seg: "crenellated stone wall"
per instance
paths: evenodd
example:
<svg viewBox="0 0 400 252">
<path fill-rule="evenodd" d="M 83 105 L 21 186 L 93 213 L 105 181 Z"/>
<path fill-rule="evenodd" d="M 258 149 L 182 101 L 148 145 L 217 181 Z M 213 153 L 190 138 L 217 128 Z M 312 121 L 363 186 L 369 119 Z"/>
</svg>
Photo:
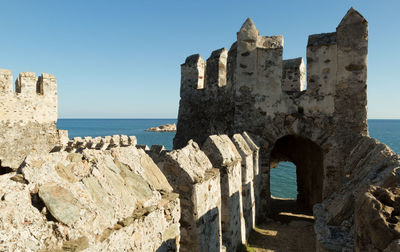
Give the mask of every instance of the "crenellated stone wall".
<svg viewBox="0 0 400 252">
<path fill-rule="evenodd" d="M 147 152 L 157 164 L 176 192 L 180 194 L 181 212 L 181 241 L 180 246 L 183 251 L 235 251 L 247 243 L 251 231 L 255 226 L 256 215 L 261 213 L 263 209 L 259 209 L 257 204 L 261 201 L 258 191 L 260 180 L 258 147 L 250 138 L 246 132 L 242 134 L 235 134 L 231 139 L 226 135 L 210 135 L 201 147 L 196 143 L 190 140 L 185 147 L 171 151 L 167 151 L 161 146 L 154 146 Z"/>
<path fill-rule="evenodd" d="M 174 139 L 174 148 L 180 148 L 186 145 L 188 140 L 193 139 L 199 143 L 203 143 L 209 135 L 222 133 L 233 130 L 232 128 L 233 124 L 227 122 L 233 122 L 232 91 L 228 83 L 232 81 L 227 74 L 227 69 L 231 64 L 231 53 L 223 49 L 213 51 L 209 59 L 205 62 L 200 55 L 193 55 L 187 58 L 184 64 L 181 65 L 181 87 L 180 94 L 181 98 L 179 106 L 181 110 L 178 122 L 176 136 Z M 206 69 L 206 62 L 210 66 Z"/>
<path fill-rule="evenodd" d="M 35 73 L 27 72 L 20 73 L 15 83 L 14 89 L 12 71 L 0 68 L 0 170 L 4 170 L 8 168 L 16 169 L 20 166 L 24 159 L 30 152 L 35 151 L 44 153 L 48 152 L 56 145 L 60 144 L 68 139 L 66 131 L 61 131 L 56 129 L 57 113 L 57 82 L 53 75 L 44 73 L 40 76 L 36 77 Z"/>
<path fill-rule="evenodd" d="M 200 144 L 204 143 L 210 134 L 231 134 L 246 131 L 260 147 L 260 159 L 264 180 L 261 198 L 269 198 L 269 170 L 281 161 L 291 161 L 297 166 L 299 199 L 304 205 L 310 207 L 330 195 L 342 185 L 344 178 L 343 162 L 360 137 L 368 135 L 366 86 L 368 31 L 368 23 L 356 10 L 350 9 L 338 26 L 336 32 L 310 35 L 307 47 L 307 89 L 304 90 L 305 82 L 305 68 L 302 58 L 283 60 L 283 36 L 260 36 L 252 20 L 247 19 L 237 34 L 237 40 L 226 54 L 226 49 L 220 49 L 213 52 L 208 60 L 204 61 L 200 55 L 190 55 L 182 66 L 181 95 L 176 136 L 174 140 L 174 148 L 179 148 L 185 145 L 189 139 L 193 139 Z M 310 195 L 316 190 L 320 191 L 321 195 Z M 307 149 L 317 151 L 317 156 Z M 266 199 L 263 204 L 268 204 Z"/>
<path fill-rule="evenodd" d="M 232 136 L 238 150 L 241 154 L 242 191 L 236 194 L 241 198 L 243 211 L 251 211 L 245 207 L 248 193 L 245 187 L 246 182 L 253 181 L 256 220 L 263 221 L 270 209 L 270 194 L 269 173 L 280 161 L 291 161 L 296 165 L 297 183 L 297 203 L 303 207 L 314 210 L 318 251 L 366 250 L 390 248 L 397 248 L 398 234 L 396 230 L 398 221 L 397 198 L 399 176 L 398 169 L 398 156 L 384 145 L 377 143 L 368 136 L 367 113 L 367 79 L 368 23 L 362 15 L 351 7 L 334 32 L 309 35 L 306 60 L 299 58 L 283 60 L 283 36 L 260 36 L 251 18 L 246 20 L 237 34 L 237 41 L 233 43 L 227 54 L 225 49 L 215 50 L 205 62 L 199 54 L 189 56 L 181 67 L 182 71 L 180 102 L 176 135 L 174 139 L 174 148 L 181 148 L 191 139 L 199 143 L 205 150 L 214 166 L 227 171 L 221 173 L 222 203 L 222 214 L 234 211 L 235 206 L 224 200 L 231 187 L 238 182 L 228 179 L 223 183 L 223 177 L 232 172 L 232 164 L 224 165 L 231 148 L 221 144 L 220 136 L 210 136 L 225 134 Z M 250 152 L 246 147 L 240 146 L 235 134 L 245 131 L 244 137 L 253 152 L 253 180 L 243 167 L 250 166 Z M 239 240 L 239 236 L 235 234 L 226 235 L 230 221 L 227 213 L 223 218 L 223 239 Z M 365 216 L 380 216 L 374 232 L 374 226 L 364 221 Z M 384 238 L 377 230 L 385 230 L 392 235 Z M 239 220 L 246 226 L 249 220 Z M 307 83 L 305 83 L 305 68 L 307 72 Z M 218 149 L 216 142 L 223 146 Z M 364 204 L 370 206 L 362 210 Z M 380 206 L 376 210 L 371 206 Z M 232 244 L 225 242 L 231 248 Z"/>
<path fill-rule="evenodd" d="M 35 73 L 29 72 L 24 72 L 20 73 L 15 83 L 15 93 L 14 88 L 12 72 L 10 70 L 0 69 L 0 105 L 1 109 L 0 120 L 2 122 L 6 121 L 13 122 L 25 121 L 43 123 L 55 123 L 57 120 L 57 83 L 55 78 L 53 75 L 44 73 L 40 76 L 36 77 Z"/>
<path fill-rule="evenodd" d="M 112 135 L 114 136 L 96 137 L 84 137 L 83 139 L 80 137 L 75 137 L 71 140 L 65 141 L 60 145 L 55 146 L 51 151 L 58 151 L 63 150 L 69 152 L 80 152 L 84 149 L 94 149 L 103 150 L 110 149 L 116 147 L 135 146 L 141 149 L 141 147 L 137 145 L 137 140 L 135 136 L 119 135 Z"/>
</svg>

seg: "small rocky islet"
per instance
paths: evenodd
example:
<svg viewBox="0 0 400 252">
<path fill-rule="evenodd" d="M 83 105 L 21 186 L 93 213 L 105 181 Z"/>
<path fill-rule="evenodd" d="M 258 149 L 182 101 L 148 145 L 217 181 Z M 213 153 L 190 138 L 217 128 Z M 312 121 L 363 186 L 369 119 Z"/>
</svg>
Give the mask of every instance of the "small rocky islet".
<svg viewBox="0 0 400 252">
<path fill-rule="evenodd" d="M 164 124 L 166 125 L 161 125 L 156 127 L 152 127 L 145 130 L 145 131 L 150 132 L 176 132 L 176 124 Z"/>
</svg>

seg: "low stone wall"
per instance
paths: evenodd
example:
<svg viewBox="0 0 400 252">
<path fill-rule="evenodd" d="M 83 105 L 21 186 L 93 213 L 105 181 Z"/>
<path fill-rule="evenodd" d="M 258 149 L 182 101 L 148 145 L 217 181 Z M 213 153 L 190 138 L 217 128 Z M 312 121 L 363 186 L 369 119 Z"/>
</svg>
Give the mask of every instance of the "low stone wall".
<svg viewBox="0 0 400 252">
<path fill-rule="evenodd" d="M 246 133 L 233 135 L 232 140 L 226 135 L 215 135 L 209 136 L 201 148 L 191 139 L 186 146 L 180 149 L 168 151 L 162 146 L 157 145 L 153 146 L 147 152 L 158 165 L 174 189 L 180 196 L 182 213 L 181 220 L 181 250 L 186 251 L 236 251 L 241 245 L 246 243 L 251 231 L 255 227 L 256 211 L 256 195 L 254 186 L 254 182 L 261 183 L 258 157 L 259 148 Z"/>
<path fill-rule="evenodd" d="M 132 146 L 118 147 L 107 150 L 84 149 L 81 153 L 69 153 L 65 151 L 54 152 L 46 155 L 32 154 L 28 156 L 20 170 L 20 174 L 10 173 L 0 177 L 0 193 L 2 197 L 0 204 L 0 241 L 0 250 L 67 251 L 166 251 L 179 249 L 179 229 L 180 207 L 178 195 L 172 192 L 172 188 L 159 169 L 145 152 Z"/>
<path fill-rule="evenodd" d="M 100 137 L 100 136 L 92 138 L 93 137 L 85 137 L 83 138 L 79 137 L 75 137 L 67 142 L 64 143 L 55 147 L 54 147 L 53 151 L 57 151 L 64 150 L 68 152 L 78 152 L 84 149 L 93 149 L 104 150 L 112 148 L 122 146 L 120 147 L 129 146 L 137 146 L 137 140 L 135 136 L 119 135 L 115 135 L 111 136 Z"/>
</svg>

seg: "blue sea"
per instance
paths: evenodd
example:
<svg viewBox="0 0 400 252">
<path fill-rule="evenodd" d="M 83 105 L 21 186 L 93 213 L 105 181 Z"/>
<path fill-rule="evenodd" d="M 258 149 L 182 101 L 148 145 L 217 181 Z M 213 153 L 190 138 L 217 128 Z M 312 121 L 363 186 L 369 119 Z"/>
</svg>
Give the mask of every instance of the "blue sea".
<svg viewBox="0 0 400 252">
<path fill-rule="evenodd" d="M 171 132 L 146 132 L 145 129 L 169 123 L 176 123 L 177 119 L 59 119 L 57 125 L 59 129 L 65 129 L 69 131 L 69 138 L 78 137 L 91 136 L 93 137 L 120 134 L 136 136 L 139 144 L 145 144 L 149 146 L 156 144 L 164 145 L 168 149 L 172 149 L 172 141 L 175 133 Z M 296 172 L 294 164 L 287 162 L 280 162 L 278 167 L 271 170 L 271 176 L 270 183 L 272 195 L 277 197 L 292 198 L 296 198 L 297 194 L 296 183 Z M 391 147 L 393 151 L 400 153 L 400 120 L 368 120 L 370 136 L 375 138 Z"/>
</svg>

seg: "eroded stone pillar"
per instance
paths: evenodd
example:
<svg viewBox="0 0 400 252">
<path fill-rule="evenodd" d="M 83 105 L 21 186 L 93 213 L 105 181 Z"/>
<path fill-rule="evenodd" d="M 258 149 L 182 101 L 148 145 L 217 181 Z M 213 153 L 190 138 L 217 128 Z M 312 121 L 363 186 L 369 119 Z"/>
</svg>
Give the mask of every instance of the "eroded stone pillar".
<svg viewBox="0 0 400 252">
<path fill-rule="evenodd" d="M 181 65 L 181 74 L 180 101 L 178 117 L 177 130 L 174 140 L 174 148 L 181 148 L 185 146 L 190 139 L 194 139 L 197 142 L 202 142 L 206 138 L 209 124 L 208 116 L 205 110 L 205 104 L 203 104 L 204 96 L 206 63 L 199 54 L 195 54 L 186 58 L 185 63 Z"/>
<path fill-rule="evenodd" d="M 206 73 L 204 94 L 202 103 L 204 104 L 203 110 L 206 116 L 207 117 L 203 119 L 208 121 L 206 137 L 213 134 L 228 133 L 232 127 L 233 115 L 233 109 L 231 87 L 227 85 L 227 68 L 228 52 L 225 48 L 221 48 L 212 52 L 206 63 Z M 199 142 L 200 145 L 203 142 Z"/>
</svg>

